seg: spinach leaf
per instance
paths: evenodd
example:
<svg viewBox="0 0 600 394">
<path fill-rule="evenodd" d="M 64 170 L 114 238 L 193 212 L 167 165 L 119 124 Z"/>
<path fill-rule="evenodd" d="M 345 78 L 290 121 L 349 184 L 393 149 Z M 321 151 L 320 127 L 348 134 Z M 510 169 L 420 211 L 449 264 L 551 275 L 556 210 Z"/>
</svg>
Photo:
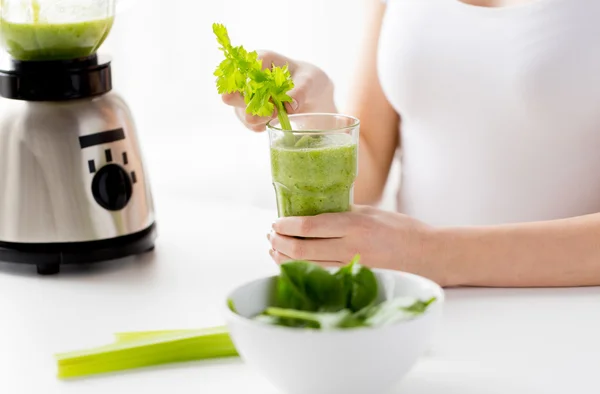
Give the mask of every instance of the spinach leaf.
<svg viewBox="0 0 600 394">
<path fill-rule="evenodd" d="M 339 270 L 335 275 L 338 280 L 341 281 L 346 300 L 346 306 L 355 313 L 374 303 L 378 294 L 378 284 L 376 276 L 370 269 L 359 264 L 360 255 L 356 255 L 350 263 Z"/>
<path fill-rule="evenodd" d="M 277 286 L 276 307 L 308 311 L 337 312 L 345 307 L 345 299 L 342 284 L 337 278 L 328 271 L 316 264 L 304 261 L 293 261 L 281 265 Z"/>
<path fill-rule="evenodd" d="M 348 265 L 341 268 L 334 274 L 335 278 L 339 281 L 343 293 L 345 306 L 348 307 L 351 305 L 352 291 L 353 287 L 351 271 L 351 267 Z"/>
<path fill-rule="evenodd" d="M 345 326 L 347 320 L 349 323 L 352 319 L 352 312 L 346 309 L 335 312 L 310 312 L 291 309 L 275 308 L 267 308 L 264 314 L 270 317 L 278 318 L 282 321 L 289 322 L 293 322 L 293 327 L 302 327 L 322 329 L 327 329 L 340 328 Z"/>
<path fill-rule="evenodd" d="M 263 313 L 253 319 L 269 324 L 291 327 L 317 329 L 341 329 L 361 327 L 376 327 L 411 319 L 425 312 L 431 303 L 435 302 L 435 297 L 425 301 L 410 297 L 397 297 L 376 305 L 379 284 L 375 275 L 370 269 L 359 264 L 360 255 L 356 255 L 350 263 L 340 269 L 334 274 L 314 263 L 296 260 L 281 265 L 280 272 L 276 282 L 275 299 Z"/>
<path fill-rule="evenodd" d="M 272 325 L 288 327 L 301 328 L 311 328 L 318 329 L 319 325 L 312 321 L 291 318 L 269 315 L 266 309 L 264 312 L 254 317 L 253 320 L 267 324 Z M 281 309 L 284 310 L 292 310 L 290 309 Z"/>
<path fill-rule="evenodd" d="M 235 307 L 233 300 L 230 298 L 228 298 L 227 301 L 228 308 L 234 313 L 238 313 Z"/>
<path fill-rule="evenodd" d="M 411 312 L 415 314 L 421 314 L 425 312 L 429 305 L 433 303 L 436 299 L 436 297 L 433 297 L 426 301 L 417 300 L 415 303 L 408 307 L 404 308 L 406 311 Z"/>
<path fill-rule="evenodd" d="M 378 283 L 375 274 L 369 269 L 355 263 L 352 273 L 352 290 L 350 302 L 350 308 L 354 311 L 358 311 L 368 306 L 373 304 L 376 300 L 378 293 Z"/>
<path fill-rule="evenodd" d="M 364 321 L 366 326 L 377 327 L 392 324 L 400 321 L 404 321 L 412 319 L 416 316 L 423 314 L 431 303 L 435 301 L 435 297 L 425 302 L 411 297 L 397 297 L 367 309 L 363 316 L 365 316 Z"/>
<path fill-rule="evenodd" d="M 346 328 L 346 329 L 350 328 L 365 327 L 367 326 L 366 321 L 366 316 L 359 311 L 360 312 L 356 312 L 349 316 L 345 319 L 339 324 L 339 328 Z"/>
</svg>

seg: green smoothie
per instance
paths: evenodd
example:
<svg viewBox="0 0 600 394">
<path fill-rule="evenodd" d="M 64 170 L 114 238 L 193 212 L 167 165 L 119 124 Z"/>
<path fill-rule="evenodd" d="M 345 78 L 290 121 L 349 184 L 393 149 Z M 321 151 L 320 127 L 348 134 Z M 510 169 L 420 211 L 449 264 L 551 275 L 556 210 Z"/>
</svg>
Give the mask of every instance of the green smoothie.
<svg viewBox="0 0 600 394">
<path fill-rule="evenodd" d="M 9 54 L 17 60 L 52 60 L 73 59 L 88 56 L 94 53 L 105 40 L 113 25 L 114 17 L 109 18 L 69 23 L 47 23 L 43 22 L 23 23 L 14 23 L 0 18 L 0 32 L 3 43 Z"/>
<path fill-rule="evenodd" d="M 357 146 L 350 135 L 344 134 L 313 137 L 302 137 L 292 146 L 283 138 L 271 146 L 271 161 L 273 182 L 275 189 L 279 216 L 312 216 L 317 214 L 349 211 L 351 207 L 353 186 L 357 173 Z"/>
</svg>

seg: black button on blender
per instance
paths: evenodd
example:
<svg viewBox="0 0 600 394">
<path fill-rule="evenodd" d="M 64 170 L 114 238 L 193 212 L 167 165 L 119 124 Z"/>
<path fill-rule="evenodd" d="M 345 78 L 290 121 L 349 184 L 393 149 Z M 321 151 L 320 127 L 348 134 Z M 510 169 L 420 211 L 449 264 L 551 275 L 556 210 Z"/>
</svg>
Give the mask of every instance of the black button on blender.
<svg viewBox="0 0 600 394">
<path fill-rule="evenodd" d="M 117 211 L 123 209 L 128 203 L 132 195 L 132 182 L 127 172 L 121 166 L 114 164 L 110 164 L 100 168 L 92 180 L 92 193 L 97 203 L 104 208 L 111 211 Z"/>
</svg>

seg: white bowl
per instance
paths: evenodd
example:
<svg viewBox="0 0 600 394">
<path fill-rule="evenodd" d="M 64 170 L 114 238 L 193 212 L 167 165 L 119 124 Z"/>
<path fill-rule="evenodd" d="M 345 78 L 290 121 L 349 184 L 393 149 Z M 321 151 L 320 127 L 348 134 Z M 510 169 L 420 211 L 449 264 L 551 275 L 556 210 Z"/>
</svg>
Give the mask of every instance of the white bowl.
<svg viewBox="0 0 600 394">
<path fill-rule="evenodd" d="M 250 318 L 262 312 L 268 305 L 276 280 L 276 276 L 259 279 L 243 285 L 231 292 L 229 298 L 233 301 L 238 314 L 231 312 L 226 306 L 224 312 L 231 337 L 242 359 L 285 394 L 380 394 L 392 389 L 412 368 L 426 349 L 440 321 L 444 302 L 444 293 L 441 287 L 426 278 L 402 272 L 373 269 L 379 281 L 380 296 L 386 299 L 399 296 L 410 296 L 425 300 L 434 297 L 438 298 L 424 314 L 414 319 L 376 328 L 361 328 L 327 331 L 281 327 L 254 321 Z"/>
</svg>

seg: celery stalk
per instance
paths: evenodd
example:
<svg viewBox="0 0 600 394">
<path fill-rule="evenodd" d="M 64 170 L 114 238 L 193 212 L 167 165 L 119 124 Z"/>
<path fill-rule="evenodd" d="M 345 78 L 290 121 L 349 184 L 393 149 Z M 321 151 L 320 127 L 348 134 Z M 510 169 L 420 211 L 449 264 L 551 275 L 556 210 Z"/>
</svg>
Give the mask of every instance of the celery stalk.
<svg viewBox="0 0 600 394">
<path fill-rule="evenodd" d="M 226 329 L 221 326 L 207 329 L 166 331 L 162 333 L 157 331 L 140 333 L 125 333 L 117 334 L 117 338 L 121 338 L 126 340 L 97 348 L 64 353 L 56 355 L 58 367 L 58 377 L 62 379 L 119 371 L 170 363 L 238 356 L 236 349 Z"/>
<path fill-rule="evenodd" d="M 144 339 L 154 338 L 166 335 L 179 334 L 186 334 L 192 332 L 207 331 L 207 333 L 211 333 L 210 329 L 188 329 L 184 330 L 164 330 L 148 331 L 128 332 L 114 333 L 115 342 L 126 342 Z"/>
<path fill-rule="evenodd" d="M 293 146 L 295 142 L 295 138 L 292 132 L 291 133 L 292 127 L 289 118 L 285 109 L 284 103 L 272 97 L 274 104 L 277 109 L 277 114 L 283 134 L 285 143 L 289 146 Z"/>
</svg>

